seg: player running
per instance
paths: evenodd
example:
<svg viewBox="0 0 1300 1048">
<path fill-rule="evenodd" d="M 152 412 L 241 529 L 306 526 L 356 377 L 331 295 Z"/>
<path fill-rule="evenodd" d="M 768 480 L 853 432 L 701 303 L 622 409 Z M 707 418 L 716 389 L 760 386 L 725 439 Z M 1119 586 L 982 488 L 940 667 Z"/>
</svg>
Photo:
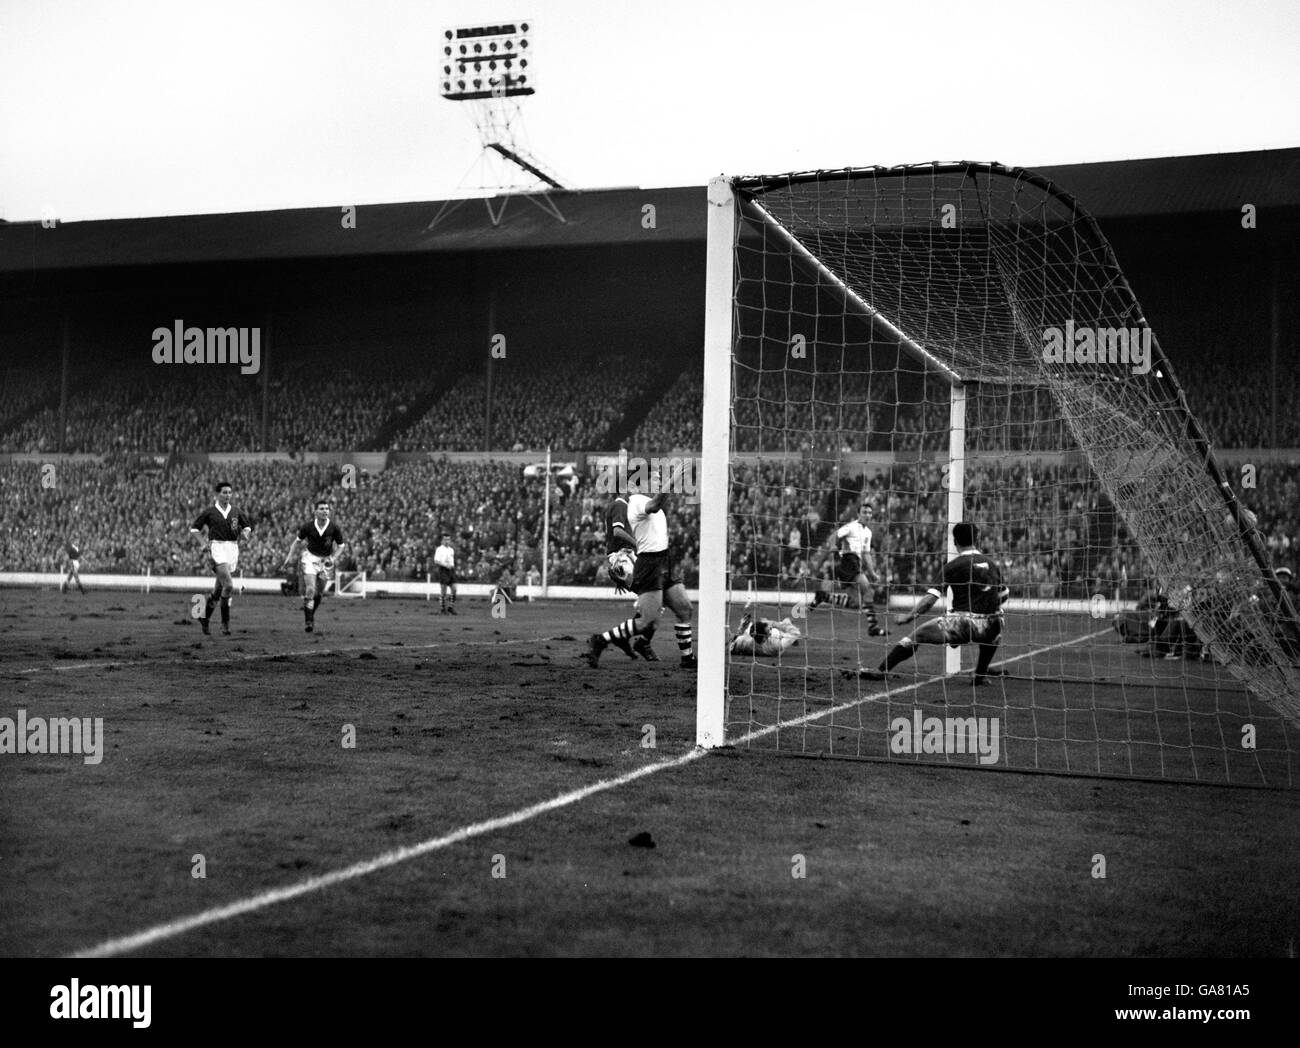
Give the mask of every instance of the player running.
<svg viewBox="0 0 1300 1048">
<path fill-rule="evenodd" d="M 692 611 L 678 563 L 669 546 L 667 518 L 664 509 L 667 499 L 666 492 L 652 497 L 636 493 L 626 496 L 617 496 L 608 508 L 606 526 L 610 577 L 619 593 L 629 588 L 637 597 L 635 616 L 601 634 L 592 634 L 584 657 L 594 669 L 604 649 L 612 643 L 634 659 L 638 654 L 647 661 L 660 661 L 650 645 L 665 601 L 678 619 L 674 626 L 683 669 L 696 669 L 697 661 L 693 650 Z"/>
<path fill-rule="evenodd" d="M 237 568 L 239 553 L 239 539 L 251 536 L 251 523 L 247 515 L 231 504 L 232 486 L 224 480 L 215 485 L 216 498 L 214 505 L 204 510 L 191 525 L 190 531 L 204 541 L 203 532 L 206 528 L 216 579 L 213 591 L 206 599 L 204 615 L 200 622 L 204 634 L 210 634 L 209 624 L 213 609 L 219 598 L 220 602 L 223 635 L 230 635 L 230 601 L 233 594 L 233 571 Z"/>
<path fill-rule="evenodd" d="M 956 647 L 968 643 L 979 644 L 979 655 L 973 677 L 973 685 L 988 685 L 990 676 L 1005 676 L 1007 671 L 989 669 L 1002 633 L 1004 615 L 1001 607 L 1011 592 L 1002 583 L 999 567 L 976 548 L 978 530 L 972 522 L 953 525 L 953 538 L 959 553 L 943 568 L 941 584 L 929 589 L 913 612 L 897 615 L 896 622 L 903 626 L 926 613 L 942 597 L 945 587 L 953 588 L 952 612 L 931 620 L 894 645 L 876 670 L 841 671 L 844 676 L 883 681 L 890 670 L 913 656 L 917 643 L 946 644 Z"/>
<path fill-rule="evenodd" d="M 846 523 L 834 533 L 838 551 L 837 580 L 848 592 L 835 593 L 819 590 L 814 597 L 812 608 L 825 604 L 840 608 L 850 607 L 858 609 L 867 617 L 869 636 L 886 636 L 886 630 L 880 626 L 874 608 L 872 587 L 879 582 L 871 547 L 873 535 L 870 525 L 874 517 L 874 508 L 864 500 L 859 507 L 857 519 Z"/>
<path fill-rule="evenodd" d="M 338 525 L 330 519 L 331 504 L 329 500 L 321 499 L 316 502 L 314 518 L 301 526 L 285 558 L 283 568 L 290 568 L 296 555 L 301 551 L 299 570 L 301 575 L 301 589 L 306 632 L 311 633 L 314 629 L 314 615 L 327 588 L 334 566 L 334 559 L 346 543 Z"/>
<path fill-rule="evenodd" d="M 83 596 L 87 593 L 80 579 L 79 572 L 81 553 L 79 547 L 74 541 L 70 540 L 65 543 L 64 550 L 65 557 L 64 570 L 64 576 L 60 583 L 60 592 L 65 594 L 74 582 Z"/>
</svg>

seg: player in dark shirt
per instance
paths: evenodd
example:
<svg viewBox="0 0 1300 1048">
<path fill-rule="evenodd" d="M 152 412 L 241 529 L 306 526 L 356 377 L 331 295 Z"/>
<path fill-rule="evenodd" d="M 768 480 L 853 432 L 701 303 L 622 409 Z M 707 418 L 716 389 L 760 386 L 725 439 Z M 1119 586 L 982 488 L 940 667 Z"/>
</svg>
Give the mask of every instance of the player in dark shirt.
<svg viewBox="0 0 1300 1048">
<path fill-rule="evenodd" d="M 953 537 L 959 553 L 943 569 L 941 585 L 930 588 L 912 612 L 897 616 L 898 625 L 904 625 L 926 613 L 942 597 L 944 588 L 952 587 L 953 599 L 951 612 L 931 620 L 894 645 L 876 670 L 844 671 L 844 675 L 884 681 L 888 671 L 915 655 L 915 645 L 922 643 L 958 645 L 969 643 L 979 644 L 979 655 L 973 677 L 974 685 L 987 685 L 991 676 L 1004 676 L 1006 671 L 989 669 L 1001 636 L 1003 619 L 1002 605 L 1010 594 L 1003 584 L 998 566 L 976 548 L 977 528 L 971 522 L 953 525 Z"/>
<path fill-rule="evenodd" d="M 205 600 L 205 613 L 200 622 L 204 633 L 208 635 L 211 615 L 216 602 L 220 601 L 223 635 L 230 635 L 230 601 L 233 594 L 233 572 L 238 565 L 239 540 L 251 534 L 251 520 L 231 504 L 232 486 L 223 480 L 215 486 L 216 498 L 214 504 L 203 511 L 192 524 L 190 531 L 204 541 L 204 530 L 210 548 L 216 579 L 213 591 Z"/>
<path fill-rule="evenodd" d="M 314 518 L 301 526 L 284 562 L 284 567 L 290 567 L 301 547 L 301 587 L 306 632 L 314 632 L 314 612 L 319 606 L 333 570 L 335 554 L 346 544 L 339 525 L 330 519 L 331 502 L 322 498 L 316 502 Z"/>
<path fill-rule="evenodd" d="M 70 540 L 65 543 L 64 551 L 65 555 L 64 577 L 60 584 L 60 591 L 65 593 L 74 581 L 83 596 L 86 592 L 79 576 L 81 553 L 76 543 Z"/>
</svg>

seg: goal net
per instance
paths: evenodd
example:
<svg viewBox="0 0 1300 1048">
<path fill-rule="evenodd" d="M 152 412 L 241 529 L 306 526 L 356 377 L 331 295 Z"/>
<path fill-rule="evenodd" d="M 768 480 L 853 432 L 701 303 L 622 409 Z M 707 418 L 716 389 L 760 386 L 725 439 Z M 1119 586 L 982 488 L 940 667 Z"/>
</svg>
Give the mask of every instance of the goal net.
<svg viewBox="0 0 1300 1048">
<path fill-rule="evenodd" d="M 727 645 L 702 645 L 697 736 L 702 745 L 1081 774 L 1294 786 L 1300 727 L 1300 622 L 1262 543 L 1257 516 L 1234 492 L 1097 224 L 1068 194 L 1031 171 L 964 162 L 716 180 L 709 187 L 709 246 L 701 512 L 701 638 L 728 637 Z M 973 562 L 1007 588 L 996 649 L 979 667 L 979 643 L 952 644 L 994 621 L 956 613 L 982 586 L 958 594 L 943 581 L 958 521 L 976 526 Z M 755 628 L 789 644 L 730 643 Z"/>
</svg>

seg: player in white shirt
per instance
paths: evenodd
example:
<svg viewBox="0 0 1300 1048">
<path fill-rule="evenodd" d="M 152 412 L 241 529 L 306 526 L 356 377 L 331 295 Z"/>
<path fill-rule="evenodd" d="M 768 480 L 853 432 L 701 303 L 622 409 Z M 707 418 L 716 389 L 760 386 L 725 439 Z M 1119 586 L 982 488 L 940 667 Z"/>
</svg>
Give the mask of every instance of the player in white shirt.
<svg viewBox="0 0 1300 1048">
<path fill-rule="evenodd" d="M 635 493 L 616 497 L 607 510 L 606 528 L 610 577 L 619 593 L 629 589 L 637 596 L 635 615 L 604 633 L 591 635 L 585 658 L 595 668 L 603 649 L 612 644 L 634 659 L 638 654 L 648 661 L 659 661 L 650 644 L 664 604 L 668 605 L 678 620 L 674 628 L 683 668 L 692 669 L 697 665 L 693 647 L 692 609 L 677 560 L 670 548 L 667 519 L 664 509 L 668 494 L 661 493 L 652 497 Z"/>
<path fill-rule="evenodd" d="M 440 614 L 456 614 L 455 607 L 456 594 L 455 553 L 448 534 L 442 534 L 441 543 L 435 550 L 434 559 L 440 586 L 441 606 Z"/>
<path fill-rule="evenodd" d="M 873 532 L 870 525 L 874 517 L 874 508 L 864 499 L 859 507 L 857 519 L 847 522 L 836 531 L 834 537 L 839 551 L 836 579 L 846 588 L 847 592 L 831 593 L 821 590 L 815 595 L 812 607 L 828 604 L 833 607 L 859 609 L 867 617 L 869 636 L 885 636 L 887 631 L 879 625 L 872 599 L 872 587 L 880 580 L 875 568 L 872 548 Z"/>
</svg>

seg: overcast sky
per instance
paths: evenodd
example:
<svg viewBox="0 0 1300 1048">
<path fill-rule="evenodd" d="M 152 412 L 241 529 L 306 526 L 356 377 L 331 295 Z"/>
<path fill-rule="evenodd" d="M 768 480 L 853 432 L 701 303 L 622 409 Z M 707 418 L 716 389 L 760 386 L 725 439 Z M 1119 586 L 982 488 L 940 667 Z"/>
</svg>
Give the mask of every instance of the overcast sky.
<svg viewBox="0 0 1300 1048">
<path fill-rule="evenodd" d="M 711 0 L 518 0 L 0 0 L 0 217 L 15 221 L 51 215 L 67 220 L 438 199 L 470 184 L 480 146 L 466 108 L 438 96 L 442 32 L 447 26 L 530 19 L 538 93 L 523 104 L 524 126 L 532 151 L 572 187 L 703 185 L 711 175 L 957 159 L 994 160 L 1022 166 L 1300 146 L 1300 3 L 1295 0 L 1182 0 L 899 0 L 715 2 Z"/>
</svg>

